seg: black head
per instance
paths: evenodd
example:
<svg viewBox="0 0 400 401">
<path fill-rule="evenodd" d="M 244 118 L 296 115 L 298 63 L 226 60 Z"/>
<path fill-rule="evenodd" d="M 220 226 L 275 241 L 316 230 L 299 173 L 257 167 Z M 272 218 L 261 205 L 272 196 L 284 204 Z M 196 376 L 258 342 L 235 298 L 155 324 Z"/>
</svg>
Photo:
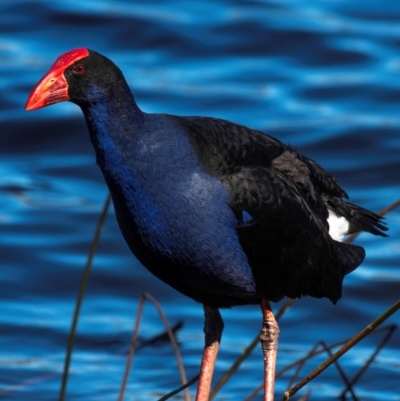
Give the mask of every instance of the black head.
<svg viewBox="0 0 400 401">
<path fill-rule="evenodd" d="M 79 48 L 63 54 L 57 59 L 49 71 L 39 82 L 35 87 L 29 96 L 26 106 L 26 110 L 34 110 L 59 102 L 67 100 L 71 101 L 83 107 L 95 103 L 100 102 L 104 99 L 117 96 L 121 88 L 127 86 L 121 71 L 110 59 L 94 51 L 83 48 Z"/>
</svg>

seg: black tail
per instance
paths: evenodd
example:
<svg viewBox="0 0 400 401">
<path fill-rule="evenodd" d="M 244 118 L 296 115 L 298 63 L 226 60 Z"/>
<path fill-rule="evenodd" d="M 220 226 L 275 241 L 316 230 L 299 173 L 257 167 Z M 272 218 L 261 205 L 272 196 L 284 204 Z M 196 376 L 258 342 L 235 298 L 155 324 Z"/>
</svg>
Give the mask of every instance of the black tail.
<svg viewBox="0 0 400 401">
<path fill-rule="evenodd" d="M 338 242 L 334 241 L 335 246 L 338 254 L 345 268 L 344 274 L 348 274 L 357 268 L 363 261 L 365 257 L 365 251 L 362 247 L 355 245 Z"/>
<path fill-rule="evenodd" d="M 356 205 L 341 201 L 338 197 L 333 199 L 329 199 L 328 204 L 337 214 L 345 217 L 351 223 L 349 234 L 360 231 L 365 231 L 379 236 L 388 237 L 388 235 L 383 232 L 389 230 L 383 221 L 382 222 L 383 217 L 373 212 Z"/>
</svg>

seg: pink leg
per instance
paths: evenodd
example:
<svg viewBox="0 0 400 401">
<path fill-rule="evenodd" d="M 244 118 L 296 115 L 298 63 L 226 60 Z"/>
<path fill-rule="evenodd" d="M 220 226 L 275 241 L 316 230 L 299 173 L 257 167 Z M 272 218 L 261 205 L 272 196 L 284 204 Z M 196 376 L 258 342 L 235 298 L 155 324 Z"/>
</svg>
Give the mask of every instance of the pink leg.
<svg viewBox="0 0 400 401">
<path fill-rule="evenodd" d="M 205 331 L 205 345 L 201 364 L 199 381 L 197 390 L 196 401 L 208 401 L 214 368 L 223 329 L 223 322 L 218 309 L 204 306 L 205 318 L 204 333 Z"/>
<path fill-rule="evenodd" d="M 264 357 L 264 401 L 274 401 L 274 392 L 275 370 L 277 351 L 279 332 L 279 328 L 272 311 L 269 301 L 263 299 L 260 305 L 263 315 L 263 326 L 260 335 L 260 339 Z"/>
</svg>

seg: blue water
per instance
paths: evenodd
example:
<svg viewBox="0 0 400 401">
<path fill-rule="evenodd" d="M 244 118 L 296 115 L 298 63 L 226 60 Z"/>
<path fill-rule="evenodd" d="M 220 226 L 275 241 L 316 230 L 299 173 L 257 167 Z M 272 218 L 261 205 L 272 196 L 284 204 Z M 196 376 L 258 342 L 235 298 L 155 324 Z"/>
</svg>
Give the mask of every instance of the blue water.
<svg viewBox="0 0 400 401">
<path fill-rule="evenodd" d="M 107 192 L 95 160 L 81 112 L 76 106 L 65 102 L 30 114 L 23 111 L 27 95 L 60 53 L 84 45 L 108 56 L 120 66 L 135 92 L 138 103 L 147 112 L 217 116 L 260 129 L 294 145 L 333 173 L 349 194 L 352 201 L 377 212 L 400 197 L 400 3 L 396 0 L 362 2 L 358 1 L 168 1 L 39 1 L 1 0 L 0 9 L 0 400 L 56 400 L 76 295 L 93 232 Z M 197 374 L 203 343 L 203 308 L 156 280 L 131 255 L 120 234 L 112 211 L 110 211 L 94 264 L 80 318 L 68 389 L 68 400 L 115 400 L 121 383 L 125 357 L 140 294 L 147 290 L 160 301 L 171 323 L 185 321 L 177 336 L 189 378 Z M 343 298 L 335 307 L 325 300 L 305 299 L 297 301 L 281 322 L 278 370 L 302 356 L 320 339 L 330 344 L 357 333 L 400 297 L 400 210 L 395 210 L 386 217 L 391 230 L 388 240 L 363 234 L 355 241 L 366 248 L 367 257 L 362 266 L 346 278 Z M 168 343 L 140 349 L 135 357 L 125 400 L 153 400 L 180 385 L 172 349 Z M 400 335 L 398 330 L 353 390 L 361 400 L 400 400 Z M 261 322 L 258 307 L 245 307 L 224 311 L 225 330 L 215 375 L 217 379 L 259 331 Z M 217 397 L 221 400 L 243 400 L 262 380 L 262 353 L 258 348 Z M 333 366 L 308 386 L 312 400 L 335 400 L 345 386 Z M 340 362 L 352 378 L 374 350 L 382 334 L 365 339 Z M 140 336 L 143 340 L 164 331 L 153 307 L 146 306 Z M 288 375 L 276 382 L 277 400 L 286 388 Z M 386 323 L 400 324 L 400 313 L 396 313 Z M 310 362 L 301 375 L 308 373 L 314 365 Z"/>
</svg>

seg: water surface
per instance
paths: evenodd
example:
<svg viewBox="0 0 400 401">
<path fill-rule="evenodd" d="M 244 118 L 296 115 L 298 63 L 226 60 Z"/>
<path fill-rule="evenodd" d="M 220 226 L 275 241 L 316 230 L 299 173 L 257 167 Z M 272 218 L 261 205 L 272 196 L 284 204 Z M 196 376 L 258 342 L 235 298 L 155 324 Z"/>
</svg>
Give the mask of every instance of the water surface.
<svg viewBox="0 0 400 401">
<path fill-rule="evenodd" d="M 349 194 L 352 201 L 376 212 L 400 197 L 400 5 L 396 0 L 363 2 L 357 1 L 168 1 L 39 1 L 3 0 L 0 4 L 0 345 L 0 400 L 56 400 L 76 294 L 93 233 L 107 190 L 95 161 L 81 112 L 75 105 L 64 103 L 32 113 L 23 112 L 27 95 L 59 54 L 75 47 L 87 46 L 113 59 L 122 69 L 143 111 L 190 115 L 208 115 L 232 120 L 264 131 L 294 145 L 333 173 Z M 184 320 L 184 327 L 177 333 L 189 378 L 197 374 L 203 343 L 203 308 L 158 281 L 137 262 L 126 246 L 110 211 L 95 261 L 80 319 L 68 390 L 68 400 L 116 400 L 138 300 L 143 290 L 152 293 L 161 303 L 172 324 Z M 344 297 L 335 307 L 326 300 L 300 299 L 282 319 L 278 369 L 304 355 L 319 339 L 331 344 L 358 332 L 400 297 L 400 214 L 397 210 L 387 216 L 391 238 L 383 239 L 364 234 L 355 241 L 366 248 L 367 257 L 362 266 L 345 279 Z M 154 399 L 180 385 L 170 344 L 140 348 L 134 360 L 126 400 Z M 400 400 L 400 337 L 397 331 L 355 387 L 355 392 L 361 400 Z M 261 324 L 258 307 L 244 307 L 223 311 L 225 327 L 216 373 L 217 379 L 258 332 Z M 262 380 L 262 354 L 258 348 L 218 396 L 221 400 L 243 400 Z M 334 368 L 330 368 L 310 385 L 313 400 L 336 400 L 345 386 Z M 362 342 L 340 361 L 350 378 L 356 374 L 383 336 L 377 334 Z M 155 311 L 147 305 L 140 335 L 143 340 L 164 331 Z M 280 395 L 286 388 L 287 378 L 276 381 Z M 400 324 L 399 314 L 392 316 L 387 323 Z M 314 366 L 310 362 L 303 375 Z"/>
</svg>

